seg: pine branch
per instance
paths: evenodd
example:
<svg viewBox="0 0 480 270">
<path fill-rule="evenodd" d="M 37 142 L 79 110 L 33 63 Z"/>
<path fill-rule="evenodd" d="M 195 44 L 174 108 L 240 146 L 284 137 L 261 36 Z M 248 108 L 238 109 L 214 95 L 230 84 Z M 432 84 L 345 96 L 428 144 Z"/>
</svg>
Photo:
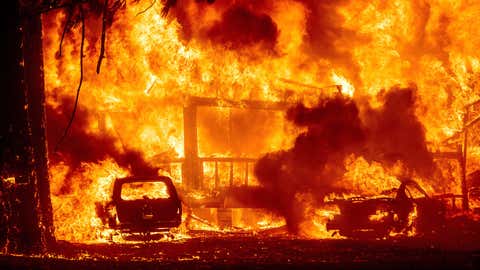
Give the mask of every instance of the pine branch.
<svg viewBox="0 0 480 270">
<path fill-rule="evenodd" d="M 83 55 L 84 50 L 85 32 L 85 19 L 83 9 L 81 5 L 80 4 L 79 8 L 82 27 L 81 34 L 80 56 L 80 77 L 76 95 L 74 106 L 68 123 L 66 127 L 62 136 L 57 143 L 54 149 L 54 152 L 58 152 L 57 151 L 60 145 L 66 137 L 72 125 L 78 105 L 79 96 L 81 88 L 83 81 L 83 61 L 84 53 Z"/>
<path fill-rule="evenodd" d="M 101 46 L 99 58 L 97 64 L 97 65 L 96 71 L 98 75 L 100 72 L 101 64 L 104 57 L 105 59 L 105 46 L 106 32 L 107 18 L 108 4 L 108 0 L 105 0 L 104 4 L 102 22 L 102 27 L 101 42 Z"/>
</svg>

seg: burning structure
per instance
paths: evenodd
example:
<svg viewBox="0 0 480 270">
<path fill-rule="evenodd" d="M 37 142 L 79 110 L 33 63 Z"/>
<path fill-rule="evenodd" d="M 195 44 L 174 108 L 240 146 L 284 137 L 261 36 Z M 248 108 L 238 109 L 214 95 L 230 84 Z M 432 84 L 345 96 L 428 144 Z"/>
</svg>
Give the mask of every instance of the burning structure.
<svg viewBox="0 0 480 270">
<path fill-rule="evenodd" d="M 480 154 L 478 143 L 480 57 L 476 48 L 480 42 L 474 26 L 480 6 L 459 1 L 311 1 L 307 0 L 255 1 L 242 0 L 206 1 L 134 1 L 82 0 L 18 2 L 14 9 L 23 11 L 13 23 L 22 26 L 12 50 L 18 54 L 9 61 L 22 68 L 14 72 L 11 89 L 22 88 L 23 92 L 5 96 L 13 102 L 4 111 L 9 118 L 2 141 L 2 193 L 26 197 L 24 209 L 37 209 L 30 214 L 34 217 L 39 243 L 60 240 L 83 243 L 102 240 L 105 230 L 94 204 L 110 201 L 115 179 L 138 175 L 166 175 L 172 178 L 186 207 L 183 230 L 219 230 L 225 227 L 235 227 L 251 231 L 285 225 L 285 232 L 313 239 L 333 237 L 326 225 L 340 210 L 331 202 L 343 199 L 372 197 L 393 190 L 413 179 L 427 194 L 449 204 L 444 217 L 462 214 L 474 220 L 478 201 L 475 197 L 475 172 L 480 170 Z M 412 219 L 406 236 L 415 236 L 415 213 L 412 207 L 407 216 Z M 4 204 L 4 215 L 9 217 L 16 206 Z M 373 207 L 373 220 L 382 219 L 383 212 Z M 23 218 L 2 221 L 25 223 Z M 16 201 L 3 195 L 5 202 Z M 5 235 L 12 235 L 12 230 L 5 229 Z M 24 47 L 15 48 L 21 41 Z"/>
</svg>

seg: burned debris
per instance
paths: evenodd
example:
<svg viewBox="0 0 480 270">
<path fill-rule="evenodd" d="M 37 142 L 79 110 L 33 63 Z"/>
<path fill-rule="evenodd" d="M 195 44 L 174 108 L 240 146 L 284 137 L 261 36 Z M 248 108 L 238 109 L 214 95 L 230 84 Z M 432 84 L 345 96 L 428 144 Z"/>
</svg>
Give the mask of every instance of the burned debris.
<svg viewBox="0 0 480 270">
<path fill-rule="evenodd" d="M 177 261 L 224 260 L 232 248 L 239 258 L 257 256 L 242 250 L 241 240 L 281 255 L 282 247 L 272 247 L 272 238 L 284 239 L 296 251 L 316 245 L 381 245 L 460 247 L 463 239 L 477 249 L 480 236 L 480 163 L 479 138 L 480 116 L 480 60 L 476 49 L 480 43 L 470 26 L 476 24 L 479 5 L 405 1 L 382 2 L 356 1 L 263 0 L 198 1 L 49 0 L 45 1 L 12 1 L 3 12 L 7 17 L 7 90 L 0 94 L 2 121 L 0 139 L 0 250 L 7 255 L 39 253 L 63 256 L 75 249 L 75 261 L 84 253 L 106 254 L 104 260 L 111 261 L 119 254 L 125 258 L 175 254 Z M 207 242 L 205 250 L 196 250 Z"/>
<path fill-rule="evenodd" d="M 415 234 L 423 236 L 440 235 L 446 232 L 447 211 L 445 201 L 439 198 L 431 198 L 415 181 L 408 179 L 402 179 L 400 186 L 393 193 L 394 197 L 382 195 L 371 198 L 359 197 L 355 197 L 348 199 L 336 200 L 329 202 L 339 205 L 340 213 L 327 223 L 327 230 L 337 231 L 343 236 L 355 238 L 381 238 L 394 236 L 400 234 L 405 236 Z"/>
<path fill-rule="evenodd" d="M 182 210 L 182 206 L 176 190 L 170 178 L 166 177 L 137 177 L 120 178 L 115 180 L 111 201 L 103 205 L 99 202 L 96 203 L 97 214 L 104 225 L 111 229 L 118 229 L 123 232 L 130 232 L 149 233 L 157 231 L 167 231 L 171 228 L 179 226 L 181 222 Z"/>
</svg>

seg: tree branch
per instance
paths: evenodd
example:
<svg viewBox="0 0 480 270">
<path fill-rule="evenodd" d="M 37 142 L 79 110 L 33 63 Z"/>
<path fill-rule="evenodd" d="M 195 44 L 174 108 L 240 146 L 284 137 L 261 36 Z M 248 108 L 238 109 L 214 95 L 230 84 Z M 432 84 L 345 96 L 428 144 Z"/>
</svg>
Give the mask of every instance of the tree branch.
<svg viewBox="0 0 480 270">
<path fill-rule="evenodd" d="M 62 33 L 61 39 L 59 45 L 58 56 L 61 57 L 62 55 L 62 49 L 64 38 L 65 36 L 70 23 L 73 12 L 72 8 L 70 5 L 67 10 L 67 17 Z"/>
<path fill-rule="evenodd" d="M 105 0 L 104 3 L 103 13 L 102 22 L 102 27 L 101 42 L 101 46 L 99 58 L 97 64 L 97 65 L 96 71 L 98 75 L 100 72 L 101 64 L 104 57 L 105 51 L 106 28 L 107 21 L 108 1 L 109 0 Z"/>
<path fill-rule="evenodd" d="M 153 0 L 152 2 L 147 8 L 140 12 L 135 15 L 138 16 L 144 13 L 154 6 L 156 2 L 156 0 Z"/>
<path fill-rule="evenodd" d="M 72 124 L 74 119 L 78 104 L 79 96 L 81 88 L 83 81 L 83 57 L 84 57 L 83 53 L 84 49 L 85 33 L 85 19 L 83 9 L 81 5 L 79 7 L 80 15 L 82 26 L 81 35 L 80 56 L 80 77 L 76 95 L 74 106 L 68 123 L 66 127 L 62 136 L 57 143 L 54 149 L 54 152 L 56 152 L 63 141 L 65 139 Z"/>
</svg>

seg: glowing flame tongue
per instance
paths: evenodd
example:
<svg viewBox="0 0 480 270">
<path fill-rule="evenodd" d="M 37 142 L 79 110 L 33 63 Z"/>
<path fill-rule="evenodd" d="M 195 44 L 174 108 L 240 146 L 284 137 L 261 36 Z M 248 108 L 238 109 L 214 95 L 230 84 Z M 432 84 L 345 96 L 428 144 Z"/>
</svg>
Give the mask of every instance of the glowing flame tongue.
<svg viewBox="0 0 480 270">
<path fill-rule="evenodd" d="M 431 168 L 424 146 L 426 140 L 436 146 L 462 129 L 464 106 L 480 98 L 478 88 L 480 75 L 480 33 L 476 27 L 480 3 L 462 4 L 458 1 L 296 1 L 292 0 L 266 1 L 217 1 L 211 5 L 185 0 L 172 7 L 167 18 L 163 17 L 160 1 L 147 10 L 145 1 L 134 1 L 115 14 L 112 25 L 108 28 L 105 56 L 100 74 L 95 74 L 100 36 L 98 26 L 103 24 L 98 16 L 87 17 L 83 89 L 75 122 L 62 152 L 56 157 L 51 152 L 52 196 L 58 238 L 79 241 L 97 239 L 95 232 L 99 227 L 99 219 L 95 217 L 93 202 L 109 200 L 110 194 L 106 191 L 113 178 L 133 173 L 127 160 L 134 160 L 147 167 L 175 160 L 177 167 L 166 166 L 164 171 L 178 176 L 175 182 L 180 183 L 184 146 L 183 111 L 189 96 L 242 100 L 246 99 L 296 103 L 299 99 L 310 106 L 318 103 L 318 97 L 333 97 L 339 94 L 309 85 L 339 85 L 344 98 L 363 97 L 361 107 L 384 108 L 372 116 L 373 110 L 361 115 L 358 121 L 373 126 L 383 122 L 373 134 L 391 133 L 371 140 L 379 142 L 374 155 L 366 157 L 364 153 L 333 156 L 320 176 L 318 166 L 326 154 L 306 155 L 302 162 L 293 167 L 280 166 L 278 179 L 289 173 L 298 176 L 292 168 L 305 168 L 305 162 L 311 162 L 317 174 L 304 178 L 315 182 L 315 187 L 325 188 L 324 182 L 337 176 L 336 189 L 349 189 L 354 196 L 367 191 L 391 188 L 396 178 L 377 159 L 388 160 L 389 166 L 396 162 L 398 153 L 404 150 L 422 149 L 422 155 L 412 154 L 404 163 L 406 171 L 415 166 Z M 67 15 L 58 10 L 44 14 L 44 61 L 46 96 L 49 115 L 49 145 L 55 145 L 55 131 L 63 129 L 66 116 L 70 113 L 80 72 L 78 65 L 81 27 L 77 24 L 64 36 L 62 57 L 56 58 Z M 284 119 L 259 115 L 244 119 L 235 115 L 235 110 L 224 109 L 213 112 L 199 110 L 200 134 L 208 138 L 199 142 L 199 152 L 216 153 L 215 148 L 236 140 L 230 124 L 222 119 L 233 118 L 243 130 L 254 130 L 261 134 L 241 141 L 238 146 L 251 145 L 242 155 L 249 156 L 260 149 L 271 151 L 292 148 L 297 135 L 310 127 L 306 125 L 293 126 Z M 411 96 L 388 96 L 384 90 L 398 84 L 411 90 Z M 315 134 L 345 128 L 351 120 L 330 126 L 321 132 L 311 125 Z M 295 87 L 279 85 L 279 77 L 303 83 Z M 477 159 L 468 166 L 478 166 L 480 154 L 478 150 L 468 152 Z M 334 137 L 331 141 L 338 142 L 355 133 L 347 132 Z M 438 181 L 442 189 L 458 193 L 449 183 Z M 214 174 L 216 165 L 204 164 L 205 172 Z M 322 216 L 320 208 L 312 205 L 311 216 Z M 235 182 L 245 172 L 232 168 Z M 86 14 L 96 14 L 91 5 L 83 4 Z M 343 149 L 349 145 L 332 143 L 332 149 Z M 283 132 L 268 132 L 265 127 L 273 127 Z M 247 173 L 253 179 L 253 166 L 249 165 Z M 308 144 L 303 149 L 322 149 Z M 290 177 L 284 184 L 287 188 L 293 182 Z M 323 193 L 313 200 L 323 201 Z M 218 127 L 229 127 L 223 134 Z M 338 111 L 333 110 L 332 115 L 339 117 Z M 322 230 L 314 235 L 324 235 Z M 387 153 L 384 148 L 394 149 Z"/>
<path fill-rule="evenodd" d="M 331 77 L 335 84 L 339 85 L 341 88 L 340 90 L 342 94 L 349 97 L 353 97 L 354 93 L 355 93 L 355 89 L 351 83 L 344 77 L 334 72 L 332 72 L 332 77 Z"/>
</svg>

